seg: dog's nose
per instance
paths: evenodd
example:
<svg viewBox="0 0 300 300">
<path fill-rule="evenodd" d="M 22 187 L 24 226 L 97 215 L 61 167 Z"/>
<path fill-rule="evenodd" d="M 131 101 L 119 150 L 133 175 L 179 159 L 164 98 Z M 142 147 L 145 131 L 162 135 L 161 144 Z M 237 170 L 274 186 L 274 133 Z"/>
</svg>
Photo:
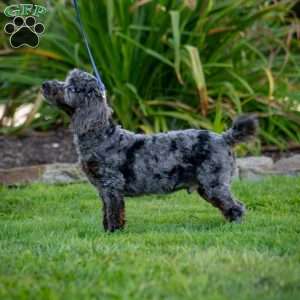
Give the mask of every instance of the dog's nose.
<svg viewBox="0 0 300 300">
<path fill-rule="evenodd" d="M 47 81 L 43 83 L 42 86 L 43 91 L 47 93 L 47 91 L 48 93 L 50 89 L 50 85 Z"/>
</svg>

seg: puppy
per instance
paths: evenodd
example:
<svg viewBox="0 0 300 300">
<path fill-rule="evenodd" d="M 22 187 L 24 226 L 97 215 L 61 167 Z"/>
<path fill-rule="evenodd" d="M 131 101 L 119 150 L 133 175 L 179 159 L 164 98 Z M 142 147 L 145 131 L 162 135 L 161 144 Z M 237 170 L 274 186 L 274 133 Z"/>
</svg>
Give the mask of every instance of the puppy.
<svg viewBox="0 0 300 300">
<path fill-rule="evenodd" d="M 190 190 L 195 189 L 201 197 L 219 209 L 228 221 L 239 221 L 245 213 L 245 206 L 234 199 L 230 191 L 230 184 L 235 168 L 235 157 L 232 149 L 234 145 L 247 140 L 256 135 L 258 124 L 257 119 L 252 116 L 241 116 L 234 121 L 232 127 L 221 135 L 205 130 L 190 129 L 147 135 L 130 132 L 115 124 L 112 119 L 112 111 L 107 102 L 105 92 L 101 91 L 98 87 L 96 78 L 81 70 L 75 69 L 69 73 L 65 81 L 46 81 L 42 87 L 43 94 L 47 101 L 57 106 L 63 110 L 70 116 L 76 145 L 81 165 L 90 182 L 96 187 L 103 202 L 103 223 L 104 229 L 110 232 L 123 228 L 125 224 L 125 211 L 124 196 L 134 196 L 146 194 L 162 194 L 184 189 Z"/>
</svg>

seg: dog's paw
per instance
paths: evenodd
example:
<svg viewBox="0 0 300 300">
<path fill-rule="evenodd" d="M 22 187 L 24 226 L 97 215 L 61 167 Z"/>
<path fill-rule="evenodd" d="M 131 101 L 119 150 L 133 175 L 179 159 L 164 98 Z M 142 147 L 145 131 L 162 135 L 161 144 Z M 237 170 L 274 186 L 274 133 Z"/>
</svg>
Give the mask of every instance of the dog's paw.
<svg viewBox="0 0 300 300">
<path fill-rule="evenodd" d="M 109 226 L 109 224 L 105 231 L 112 233 L 116 231 L 119 231 L 124 229 L 124 226 L 119 225 L 115 225 Z"/>
<path fill-rule="evenodd" d="M 22 16 L 18 16 L 14 18 L 12 23 L 7 23 L 4 28 L 4 30 L 7 34 L 11 35 L 10 39 L 10 43 L 12 47 L 17 48 L 24 46 L 28 46 L 34 48 L 38 46 L 39 42 L 39 35 L 44 32 L 44 25 L 41 23 L 36 23 L 34 16 L 29 16 L 25 18 L 21 17 Z"/>
<path fill-rule="evenodd" d="M 125 226 L 125 222 L 122 223 L 118 222 L 111 222 L 107 221 L 109 222 L 103 222 L 103 226 L 105 231 L 107 232 L 111 232 L 111 233 L 116 231 L 123 230 Z"/>
<path fill-rule="evenodd" d="M 246 211 L 246 209 L 244 205 L 240 203 L 237 203 L 237 204 L 226 211 L 224 215 L 226 219 L 230 221 L 230 222 L 241 223 L 243 217 Z"/>
</svg>

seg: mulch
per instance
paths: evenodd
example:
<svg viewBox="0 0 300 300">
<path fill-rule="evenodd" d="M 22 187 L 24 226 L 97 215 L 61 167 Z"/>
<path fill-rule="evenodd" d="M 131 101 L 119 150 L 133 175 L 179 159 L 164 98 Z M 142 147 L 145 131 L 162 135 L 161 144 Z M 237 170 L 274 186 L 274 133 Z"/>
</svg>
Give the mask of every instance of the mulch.
<svg viewBox="0 0 300 300">
<path fill-rule="evenodd" d="M 30 134 L 22 136 L 8 136 L 0 135 L 0 169 L 6 169 L 15 167 L 28 166 L 53 163 L 70 163 L 77 162 L 77 154 L 73 142 L 73 138 L 69 130 L 61 128 L 55 131 L 45 132 L 31 132 Z"/>
</svg>

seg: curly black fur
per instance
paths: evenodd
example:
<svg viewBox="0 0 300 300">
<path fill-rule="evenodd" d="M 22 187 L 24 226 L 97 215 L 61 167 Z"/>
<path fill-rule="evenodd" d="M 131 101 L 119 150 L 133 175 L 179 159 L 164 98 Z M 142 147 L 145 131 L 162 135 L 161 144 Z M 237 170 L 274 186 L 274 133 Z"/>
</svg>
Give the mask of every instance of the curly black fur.
<svg viewBox="0 0 300 300">
<path fill-rule="evenodd" d="M 235 120 L 231 129 L 222 134 L 218 134 L 204 130 L 192 129 L 147 135 L 133 133 L 123 129 L 112 121 L 111 115 L 112 111 L 106 102 L 106 95 L 99 91 L 96 80 L 92 75 L 79 70 L 73 70 L 68 76 L 65 82 L 51 81 L 43 83 L 43 93 L 47 100 L 65 111 L 71 116 L 75 142 L 82 167 L 91 183 L 96 187 L 103 202 L 103 225 L 105 230 L 112 231 L 123 228 L 125 221 L 125 210 L 124 197 L 146 194 L 156 194 L 169 193 L 179 189 L 196 190 L 206 200 L 219 209 L 228 221 L 237 221 L 243 216 L 245 209 L 243 205 L 234 199 L 230 191 L 230 184 L 235 166 L 235 159 L 232 149 L 233 145 L 246 140 L 255 135 L 257 128 L 257 120 L 252 116 L 242 116 Z"/>
<path fill-rule="evenodd" d="M 252 138 L 257 134 L 258 126 L 258 121 L 256 117 L 252 115 L 243 115 L 234 120 L 233 124 L 231 129 L 224 133 L 224 137 L 228 144 L 232 146 L 239 143 L 244 142 Z"/>
</svg>

